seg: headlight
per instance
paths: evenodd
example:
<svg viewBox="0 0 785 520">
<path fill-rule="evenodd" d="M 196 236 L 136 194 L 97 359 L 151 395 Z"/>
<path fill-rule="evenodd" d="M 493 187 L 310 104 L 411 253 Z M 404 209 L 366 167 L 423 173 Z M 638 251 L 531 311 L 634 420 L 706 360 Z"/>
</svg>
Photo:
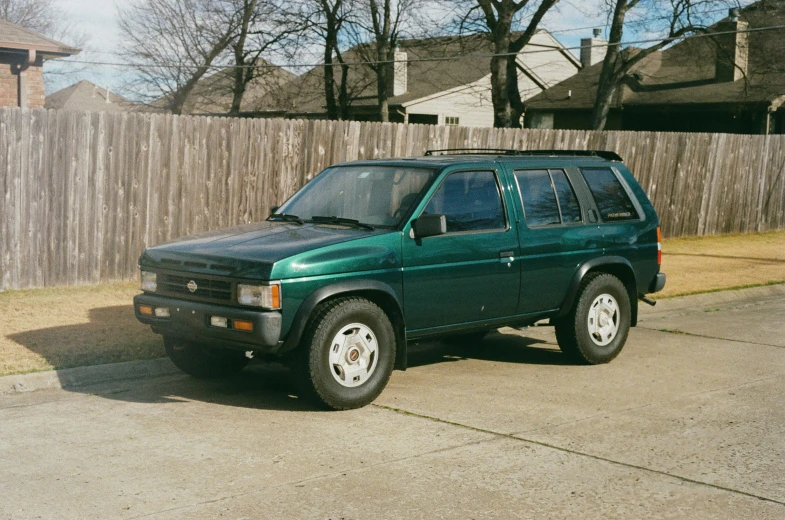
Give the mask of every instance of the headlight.
<svg viewBox="0 0 785 520">
<path fill-rule="evenodd" d="M 255 306 L 270 309 L 281 309 L 281 293 L 279 284 L 263 285 L 252 285 L 238 284 L 238 303 L 242 305 Z"/>
<path fill-rule="evenodd" d="M 148 292 L 155 292 L 157 289 L 157 274 L 153 272 L 140 271 L 140 286 L 141 290 Z"/>
</svg>

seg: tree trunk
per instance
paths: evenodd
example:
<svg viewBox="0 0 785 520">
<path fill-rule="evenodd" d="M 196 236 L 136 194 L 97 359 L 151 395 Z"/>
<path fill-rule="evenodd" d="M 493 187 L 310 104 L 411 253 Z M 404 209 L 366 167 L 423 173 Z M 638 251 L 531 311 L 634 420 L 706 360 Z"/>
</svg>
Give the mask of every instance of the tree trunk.
<svg viewBox="0 0 785 520">
<path fill-rule="evenodd" d="M 511 110 L 509 93 L 510 87 L 509 69 L 510 71 L 509 56 L 498 56 L 508 53 L 510 48 L 512 13 L 499 13 L 499 19 L 492 34 L 494 42 L 494 56 L 491 60 L 492 99 L 494 114 L 494 127 L 501 128 L 510 128 L 513 124 L 513 115 Z M 513 77 L 517 79 L 517 74 Z"/>
<path fill-rule="evenodd" d="M 618 77 L 620 50 L 620 43 L 622 38 L 624 21 L 628 7 L 628 0 L 616 0 L 609 38 L 609 45 L 604 59 L 597 90 L 595 102 L 593 109 L 591 125 L 594 130 L 603 130 L 606 125 L 610 108 L 620 77 Z"/>
<path fill-rule="evenodd" d="M 235 64 L 234 75 L 233 98 L 229 113 L 232 115 L 240 114 L 242 102 L 247 85 L 250 80 L 254 76 L 254 72 L 243 67 L 246 65 L 245 44 L 249 29 L 250 22 L 257 4 L 258 0 L 245 0 L 243 7 L 243 16 L 237 41 L 234 46 Z"/>
<path fill-rule="evenodd" d="M 386 62 L 389 60 L 388 44 L 386 42 L 377 42 L 377 63 L 376 67 L 377 85 L 377 93 L 379 116 L 381 122 L 389 122 L 388 85 L 390 80 L 389 73 L 390 68 Z"/>
</svg>

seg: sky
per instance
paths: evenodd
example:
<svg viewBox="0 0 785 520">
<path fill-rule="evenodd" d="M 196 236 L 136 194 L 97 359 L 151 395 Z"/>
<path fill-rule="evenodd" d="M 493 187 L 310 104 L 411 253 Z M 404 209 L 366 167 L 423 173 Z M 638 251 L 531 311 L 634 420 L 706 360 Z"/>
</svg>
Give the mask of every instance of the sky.
<svg viewBox="0 0 785 520">
<path fill-rule="evenodd" d="M 55 0 L 59 7 L 63 10 L 66 23 L 73 27 L 75 31 L 85 33 L 89 38 L 82 53 L 74 59 L 95 62 L 116 62 L 121 61 L 115 53 L 122 43 L 117 21 L 117 12 L 116 3 L 111 0 Z M 580 46 L 580 38 L 591 37 L 591 27 L 606 28 L 605 0 L 562 0 L 546 17 L 540 26 L 551 31 L 566 46 L 571 47 Z M 50 62 L 45 70 L 60 73 L 47 75 L 47 92 L 51 93 L 83 79 L 87 79 L 100 86 L 122 94 L 122 85 L 128 81 L 128 69 L 108 66 L 67 64 Z M 651 35 L 640 27 L 630 27 L 625 33 L 624 41 Z M 720 9 L 716 18 L 722 18 L 727 12 Z"/>
</svg>

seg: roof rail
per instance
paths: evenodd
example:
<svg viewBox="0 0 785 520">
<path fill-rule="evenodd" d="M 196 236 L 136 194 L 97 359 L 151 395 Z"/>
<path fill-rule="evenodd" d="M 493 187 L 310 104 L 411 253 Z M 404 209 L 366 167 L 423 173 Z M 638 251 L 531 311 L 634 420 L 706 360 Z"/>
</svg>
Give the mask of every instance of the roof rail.
<svg viewBox="0 0 785 520">
<path fill-rule="evenodd" d="M 449 155 L 493 155 L 516 156 L 539 156 L 546 157 L 550 156 L 557 157 L 571 156 L 588 157 L 595 157 L 611 161 L 622 161 L 622 159 L 616 152 L 601 150 L 525 150 L 482 148 L 452 148 L 450 149 L 435 149 L 426 151 L 424 156 Z"/>
</svg>

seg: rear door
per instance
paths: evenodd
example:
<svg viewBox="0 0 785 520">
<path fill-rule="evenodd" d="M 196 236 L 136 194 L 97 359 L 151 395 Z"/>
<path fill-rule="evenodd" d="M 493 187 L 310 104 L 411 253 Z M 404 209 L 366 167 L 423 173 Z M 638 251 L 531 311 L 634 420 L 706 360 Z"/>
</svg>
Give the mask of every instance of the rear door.
<svg viewBox="0 0 785 520">
<path fill-rule="evenodd" d="M 423 204 L 420 214 L 444 214 L 447 219 L 447 234 L 414 240 L 410 222 L 404 230 L 402 251 L 403 255 L 404 311 L 408 331 L 440 328 L 510 316 L 515 313 L 518 304 L 520 272 L 514 260 L 518 250 L 518 238 L 510 205 L 509 188 L 497 167 L 491 163 L 487 166 L 449 172 L 442 177 Z"/>
<path fill-rule="evenodd" d="M 520 263 L 521 281 L 518 314 L 535 313 L 560 308 L 573 276 L 580 264 L 602 253 L 602 233 L 597 223 L 596 215 L 585 199 L 580 188 L 576 189 L 578 169 L 547 165 L 537 168 L 523 163 L 512 166 L 513 173 L 519 192 L 515 198 L 523 216 L 522 225 L 518 226 L 521 251 Z"/>
</svg>

